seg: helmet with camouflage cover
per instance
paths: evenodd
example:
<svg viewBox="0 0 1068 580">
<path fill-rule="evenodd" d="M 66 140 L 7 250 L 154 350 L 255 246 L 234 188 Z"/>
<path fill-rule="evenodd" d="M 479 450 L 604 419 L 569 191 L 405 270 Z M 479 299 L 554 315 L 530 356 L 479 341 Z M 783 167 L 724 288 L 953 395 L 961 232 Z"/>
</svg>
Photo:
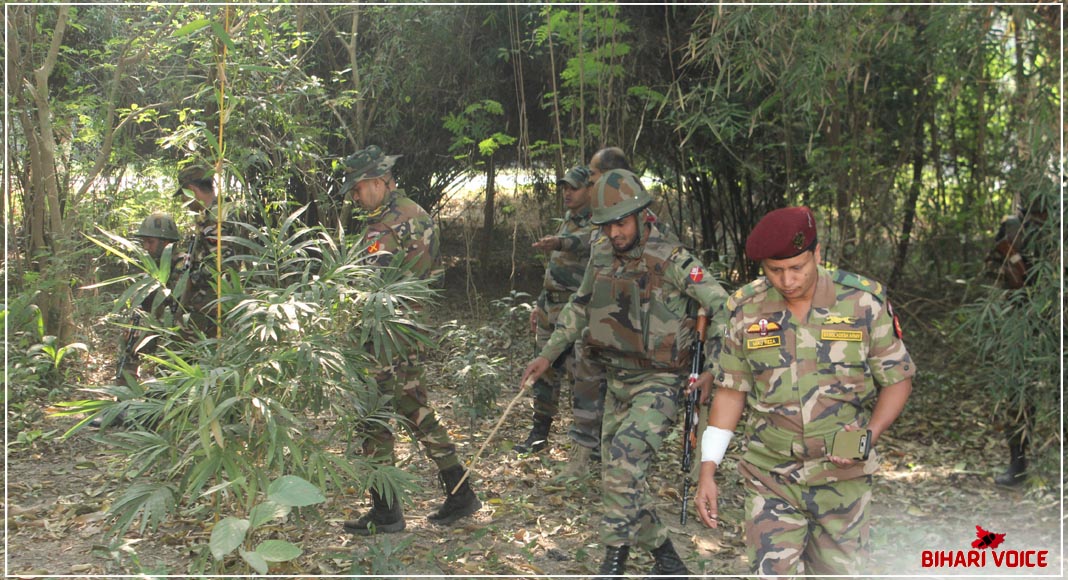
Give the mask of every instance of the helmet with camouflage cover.
<svg viewBox="0 0 1068 580">
<path fill-rule="evenodd" d="M 377 145 L 371 145 L 366 148 L 358 151 L 344 160 L 343 165 L 346 176 L 341 188 L 341 194 L 343 195 L 350 191 L 358 181 L 382 176 L 389 172 L 395 162 L 402 155 L 385 155 Z"/>
<path fill-rule="evenodd" d="M 165 239 L 172 242 L 179 240 L 179 234 L 176 224 L 171 216 L 164 212 L 156 212 L 151 214 L 144 219 L 134 237 L 148 237 Z"/>
<path fill-rule="evenodd" d="M 611 223 L 638 212 L 648 207 L 654 201 L 634 173 L 624 169 L 614 169 L 604 174 L 598 181 L 596 185 L 596 190 L 591 201 L 592 214 L 591 222 L 596 225 L 603 225 Z"/>
</svg>

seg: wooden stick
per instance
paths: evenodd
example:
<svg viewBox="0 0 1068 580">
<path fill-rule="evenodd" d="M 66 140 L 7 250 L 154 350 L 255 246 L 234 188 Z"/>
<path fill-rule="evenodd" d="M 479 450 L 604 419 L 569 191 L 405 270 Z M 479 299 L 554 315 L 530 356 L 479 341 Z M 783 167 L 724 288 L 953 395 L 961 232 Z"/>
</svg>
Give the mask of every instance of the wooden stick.
<svg viewBox="0 0 1068 580">
<path fill-rule="evenodd" d="M 493 438 L 506 418 L 508 417 L 512 409 L 529 387 L 532 387 L 534 381 L 529 380 L 521 386 L 519 391 L 506 408 L 504 412 L 481 446 L 476 454 L 468 464 L 464 474 L 448 495 L 455 495 L 459 489 L 467 479 L 470 473 L 472 466 L 477 463 L 488 444 Z"/>
</svg>

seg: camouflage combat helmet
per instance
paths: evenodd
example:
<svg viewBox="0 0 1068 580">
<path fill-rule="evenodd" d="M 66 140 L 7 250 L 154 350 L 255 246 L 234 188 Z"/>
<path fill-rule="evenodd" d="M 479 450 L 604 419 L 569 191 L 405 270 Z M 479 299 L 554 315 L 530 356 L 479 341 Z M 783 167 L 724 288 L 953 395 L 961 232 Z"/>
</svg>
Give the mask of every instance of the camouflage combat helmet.
<svg viewBox="0 0 1068 580">
<path fill-rule="evenodd" d="M 596 225 L 603 225 L 611 223 L 638 212 L 649 206 L 653 200 L 634 173 L 624 169 L 614 169 L 604 174 L 598 181 L 596 185 L 596 190 L 591 201 L 592 215 L 591 222 Z"/>
<path fill-rule="evenodd" d="M 358 151 L 346 159 L 343 164 L 346 177 L 341 187 L 341 193 L 344 194 L 351 190 L 358 181 L 382 176 L 392 168 L 395 162 L 402 155 L 385 155 L 377 145 L 371 145 L 366 148 Z"/>
<path fill-rule="evenodd" d="M 179 233 L 175 222 L 169 214 L 162 212 L 156 212 L 151 214 L 144 219 L 135 235 L 137 237 L 149 237 L 165 239 L 172 242 L 179 240 Z"/>
</svg>

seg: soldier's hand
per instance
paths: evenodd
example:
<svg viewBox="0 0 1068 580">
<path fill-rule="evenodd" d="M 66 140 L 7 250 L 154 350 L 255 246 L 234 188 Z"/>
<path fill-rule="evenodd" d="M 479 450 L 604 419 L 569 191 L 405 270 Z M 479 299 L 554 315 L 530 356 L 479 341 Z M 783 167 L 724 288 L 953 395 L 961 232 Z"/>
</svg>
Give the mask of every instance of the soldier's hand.
<svg viewBox="0 0 1068 580">
<path fill-rule="evenodd" d="M 554 236 L 546 236 L 532 244 L 532 247 L 541 251 L 552 251 L 559 250 L 561 245 L 559 237 Z"/>
<path fill-rule="evenodd" d="M 546 358 L 539 356 L 529 363 L 525 370 L 520 383 L 521 388 L 531 384 L 547 371 L 550 366 L 551 362 Z"/>
<path fill-rule="evenodd" d="M 699 401 L 701 405 L 707 405 L 711 398 L 711 390 L 713 383 L 713 374 L 710 372 L 702 372 L 692 386 L 688 384 L 685 390 L 685 394 L 688 395 L 695 389 L 700 392 Z"/>
<path fill-rule="evenodd" d="M 839 467 L 848 467 L 855 464 L 855 460 L 851 459 L 830 455 L 826 459 Z M 860 429 L 860 427 L 856 425 L 845 425 L 842 431 L 855 431 Z"/>
<path fill-rule="evenodd" d="M 532 334 L 536 334 L 537 328 L 537 323 L 540 312 L 540 308 L 536 306 L 532 310 L 530 316 L 530 325 Z"/>
<path fill-rule="evenodd" d="M 698 484 L 694 498 L 694 502 L 700 519 L 709 528 L 718 528 L 718 488 L 714 478 L 717 465 L 711 461 L 701 462 Z"/>
</svg>

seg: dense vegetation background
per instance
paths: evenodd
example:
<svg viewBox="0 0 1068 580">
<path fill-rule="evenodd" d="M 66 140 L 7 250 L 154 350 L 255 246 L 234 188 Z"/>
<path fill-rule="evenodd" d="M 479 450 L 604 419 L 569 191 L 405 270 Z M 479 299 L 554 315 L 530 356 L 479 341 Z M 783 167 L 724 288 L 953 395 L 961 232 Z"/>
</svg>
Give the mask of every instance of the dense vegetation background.
<svg viewBox="0 0 1068 580">
<path fill-rule="evenodd" d="M 342 235 L 360 227 L 338 191 L 341 158 L 371 143 L 403 156 L 396 166 L 399 182 L 440 223 L 447 269 L 440 309 L 462 321 L 440 326 L 438 371 L 463 383 L 456 411 L 475 428 L 523 357 L 493 318 L 522 312 L 537 289 L 543 262 L 528 247 L 561 213 L 554 180 L 603 146 L 621 146 L 656 195 L 658 213 L 732 288 L 759 274 L 741 252 L 747 232 L 768 209 L 803 203 L 817 211 L 827 262 L 885 281 L 906 323 L 945 355 L 946 367 L 929 369 L 927 387 L 981 392 L 988 418 L 1033 408 L 1036 454 L 1049 465 L 1059 459 L 1063 313 L 1061 236 L 1063 7 L 1050 5 L 914 6 L 326 5 L 12 5 L 5 8 L 8 117 L 5 194 L 5 390 L 9 452 L 25 452 L 49 435 L 42 409 L 48 404 L 85 398 L 80 389 L 102 380 L 80 361 L 113 356 L 125 287 L 96 285 L 139 270 L 89 240 L 129 234 L 149 211 L 166 210 L 191 223 L 171 195 L 178 168 L 194 158 L 216 166 L 224 203 L 261 209 L 249 221 L 246 268 L 219 289 L 228 315 L 218 342 L 174 337 L 172 357 L 159 361 L 160 391 L 187 398 L 173 433 L 122 441 L 138 475 L 111 513 L 121 525 L 155 526 L 207 490 L 239 505 L 213 512 L 248 514 L 281 476 L 296 472 L 326 492 L 345 480 L 405 486 L 405 475 L 343 460 L 305 428 L 304 417 L 347 417 L 331 430 L 379 417 L 366 388 L 337 378 L 365 371 L 368 362 L 334 347 L 337 339 L 381 336 L 382 348 L 402 348 L 423 336 L 360 301 L 380 294 L 422 300 L 428 290 L 393 280 L 354 280 Z M 1038 257 L 1038 281 L 1012 306 L 982 264 L 1001 218 L 1038 198 L 1055 209 L 1042 232 L 1057 250 Z M 301 464 L 271 445 L 281 437 L 312 459 Z M 255 453 L 221 452 L 226 432 Z M 302 276 L 311 261 L 334 277 Z M 279 406 L 263 422 L 263 399 Z M 141 394 L 108 390 L 121 401 Z M 309 391 L 289 391 L 298 379 Z"/>
</svg>

